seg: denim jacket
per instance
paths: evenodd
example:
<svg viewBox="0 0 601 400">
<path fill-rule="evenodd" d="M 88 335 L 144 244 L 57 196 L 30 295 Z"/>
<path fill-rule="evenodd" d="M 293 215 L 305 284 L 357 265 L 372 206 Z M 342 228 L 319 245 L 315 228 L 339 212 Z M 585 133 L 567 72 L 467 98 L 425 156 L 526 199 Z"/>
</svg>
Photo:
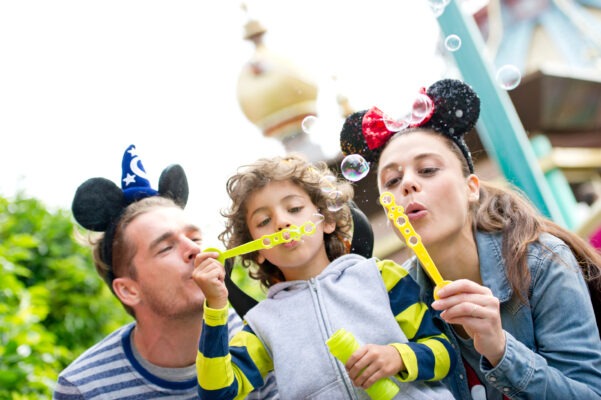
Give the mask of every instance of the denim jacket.
<svg viewBox="0 0 601 400">
<path fill-rule="evenodd" d="M 528 265 L 531 276 L 528 298 L 529 305 L 525 304 L 514 294 L 507 277 L 501 250 L 503 234 L 476 232 L 475 236 L 478 252 L 483 283 L 499 299 L 501 320 L 506 337 L 506 347 L 503 357 L 496 367 L 492 367 L 485 358 L 481 357 L 480 368 L 489 383 L 509 398 L 530 399 L 601 399 L 601 344 L 587 287 L 576 261 L 568 246 L 557 237 L 547 234 L 540 235 L 539 243 L 530 244 L 528 251 Z M 443 380 L 457 399 L 471 400 L 464 367 L 459 354 L 459 347 L 453 329 L 440 318 L 440 312 L 435 312 L 435 320 L 450 339 L 459 359 L 453 374 Z M 403 265 L 422 287 L 420 300 L 429 305 L 433 300 L 433 285 L 414 257 Z"/>
</svg>

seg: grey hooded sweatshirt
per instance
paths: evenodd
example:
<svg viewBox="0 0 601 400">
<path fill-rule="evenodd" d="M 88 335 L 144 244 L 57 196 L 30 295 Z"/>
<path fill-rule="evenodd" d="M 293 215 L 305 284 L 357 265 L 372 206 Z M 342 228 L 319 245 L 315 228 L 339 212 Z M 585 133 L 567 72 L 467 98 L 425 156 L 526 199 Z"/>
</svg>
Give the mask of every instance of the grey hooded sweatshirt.
<svg viewBox="0 0 601 400">
<path fill-rule="evenodd" d="M 353 334 L 360 344 L 375 344 L 406 343 L 408 340 L 396 321 L 391 308 L 390 299 L 375 259 L 366 259 L 357 255 L 351 254 L 336 259 L 318 276 L 309 280 L 288 281 L 275 284 L 268 291 L 267 299 L 261 302 L 246 314 L 245 320 L 262 342 L 272 359 L 281 399 L 370 399 L 365 391 L 355 387 L 346 372 L 343 364 L 331 355 L 325 342 L 333 333 L 342 328 Z M 451 393 L 439 382 L 401 382 L 392 377 L 401 390 L 393 399 L 453 399 Z"/>
</svg>

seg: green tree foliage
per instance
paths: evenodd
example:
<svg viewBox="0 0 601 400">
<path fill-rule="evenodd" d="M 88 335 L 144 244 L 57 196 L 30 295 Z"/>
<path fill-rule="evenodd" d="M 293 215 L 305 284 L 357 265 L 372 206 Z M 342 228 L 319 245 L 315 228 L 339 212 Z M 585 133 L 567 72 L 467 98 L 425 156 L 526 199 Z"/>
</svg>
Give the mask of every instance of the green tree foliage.
<svg viewBox="0 0 601 400">
<path fill-rule="evenodd" d="M 74 238 L 75 228 L 69 212 L 63 210 L 49 211 L 37 200 L 18 195 L 13 201 L 0 196 L 0 399 L 31 399 L 50 398 L 59 372 L 85 350 L 115 329 L 131 320 L 97 274 L 93 265 L 89 248 L 78 244 Z"/>
</svg>

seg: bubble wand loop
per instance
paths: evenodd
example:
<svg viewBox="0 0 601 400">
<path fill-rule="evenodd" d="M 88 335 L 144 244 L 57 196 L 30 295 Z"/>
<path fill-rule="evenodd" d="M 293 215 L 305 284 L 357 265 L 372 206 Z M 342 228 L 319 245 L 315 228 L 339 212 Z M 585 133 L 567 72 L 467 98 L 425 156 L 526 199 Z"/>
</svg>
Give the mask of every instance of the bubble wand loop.
<svg viewBox="0 0 601 400">
<path fill-rule="evenodd" d="M 306 222 L 300 227 L 293 225 L 289 228 L 283 230 L 269 235 L 265 235 L 258 239 L 241 245 L 223 252 L 221 250 L 214 248 L 207 248 L 202 252 L 215 252 L 219 253 L 217 260 L 223 264 L 226 259 L 263 249 L 269 249 L 277 245 L 295 240 L 295 241 L 299 240 L 303 236 L 308 236 L 314 234 L 316 225 L 312 222 Z"/>
<path fill-rule="evenodd" d="M 408 245 L 414 252 L 431 280 L 435 283 L 434 298 L 438 300 L 437 292 L 439 289 L 451 282 L 443 279 L 426 249 L 422 243 L 421 238 L 415 231 L 410 223 L 406 214 L 404 214 L 404 208 L 395 204 L 395 199 L 393 194 L 389 192 L 381 193 L 380 202 L 387 210 L 387 216 L 394 224 L 404 237 Z"/>
</svg>

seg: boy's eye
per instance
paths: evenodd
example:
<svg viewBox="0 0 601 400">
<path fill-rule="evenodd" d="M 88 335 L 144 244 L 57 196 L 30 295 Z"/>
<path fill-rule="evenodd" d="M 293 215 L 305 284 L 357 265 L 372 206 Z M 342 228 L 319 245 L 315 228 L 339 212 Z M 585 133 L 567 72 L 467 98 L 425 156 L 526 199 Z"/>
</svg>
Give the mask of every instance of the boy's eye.
<svg viewBox="0 0 601 400">
<path fill-rule="evenodd" d="M 266 218 L 262 220 L 258 223 L 257 227 L 258 226 L 259 227 L 263 227 L 267 225 L 270 221 L 270 218 Z"/>
<path fill-rule="evenodd" d="M 302 206 L 296 206 L 298 207 L 293 207 L 289 209 L 289 212 L 292 213 L 296 213 L 300 212 L 303 208 Z"/>
</svg>

